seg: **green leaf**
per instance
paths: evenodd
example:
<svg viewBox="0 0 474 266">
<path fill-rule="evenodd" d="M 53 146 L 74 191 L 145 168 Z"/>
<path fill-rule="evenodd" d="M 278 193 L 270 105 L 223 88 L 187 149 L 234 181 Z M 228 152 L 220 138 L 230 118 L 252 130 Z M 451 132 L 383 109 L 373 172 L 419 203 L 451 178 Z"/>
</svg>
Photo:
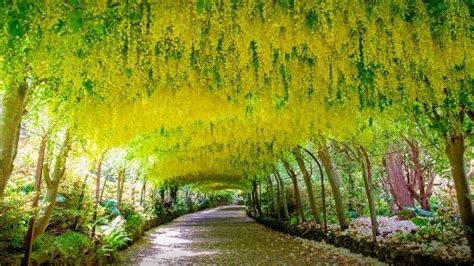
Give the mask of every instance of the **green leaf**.
<svg viewBox="0 0 474 266">
<path fill-rule="evenodd" d="M 19 18 L 13 17 L 15 18 L 10 18 L 10 20 L 8 22 L 8 31 L 10 35 L 16 36 L 20 36 L 23 34 L 23 30 L 18 19 Z"/>
<path fill-rule="evenodd" d="M 209 11 L 212 5 L 212 1 L 210 0 L 198 0 L 197 3 L 197 11 L 198 15 L 200 15 L 202 14 L 204 10 Z"/>
<path fill-rule="evenodd" d="M 307 13 L 306 18 L 306 26 L 311 29 L 315 27 L 318 23 L 319 19 L 317 13 L 313 10 L 311 10 Z"/>
<path fill-rule="evenodd" d="M 410 220 L 416 225 L 419 226 L 427 226 L 429 224 L 429 220 L 425 218 L 419 217 L 415 217 Z"/>
<path fill-rule="evenodd" d="M 66 201 L 66 199 L 63 195 L 59 194 L 56 196 L 56 202 L 61 203 Z"/>
<path fill-rule="evenodd" d="M 82 17 L 82 13 L 78 10 L 74 10 L 70 15 L 70 21 L 71 27 L 74 32 L 76 32 L 80 31 L 81 28 L 83 23 Z"/>
</svg>

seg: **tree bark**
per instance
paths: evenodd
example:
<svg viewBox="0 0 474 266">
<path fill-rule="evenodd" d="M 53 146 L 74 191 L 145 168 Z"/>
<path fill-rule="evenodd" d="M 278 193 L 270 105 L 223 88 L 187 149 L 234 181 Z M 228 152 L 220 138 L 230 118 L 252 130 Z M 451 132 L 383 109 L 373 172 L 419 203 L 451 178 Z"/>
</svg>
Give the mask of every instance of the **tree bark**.
<svg viewBox="0 0 474 266">
<path fill-rule="evenodd" d="M 356 196 L 354 192 L 354 180 L 353 180 L 351 172 L 349 172 L 348 175 L 348 207 L 350 212 L 356 212 L 355 208 L 354 210 L 354 205 L 353 201 L 355 196 Z"/>
<path fill-rule="evenodd" d="M 124 187 L 125 173 L 125 169 L 121 169 L 120 171 L 119 169 L 117 180 L 117 208 L 121 209 L 120 208 L 120 207 L 122 200 L 123 191 Z"/>
<path fill-rule="evenodd" d="M 145 179 L 142 186 L 140 198 L 140 205 L 143 207 L 145 207 L 146 203 L 146 190 L 147 180 Z M 175 195 L 173 199 L 173 204 L 175 203 L 176 199 L 177 188 L 175 194 Z"/>
<path fill-rule="evenodd" d="M 372 186 L 373 188 L 372 177 L 372 172 L 370 160 L 366 151 L 362 145 L 358 147 L 359 154 L 359 158 L 362 169 L 365 190 L 368 202 L 371 221 L 372 233 L 373 242 L 376 243 L 376 236 L 379 235 L 378 225 L 376 217 L 375 203 L 373 197 L 373 191 Z"/>
<path fill-rule="evenodd" d="M 341 177 L 330 157 L 329 152 L 326 146 L 318 151 L 318 154 L 326 171 L 333 194 L 335 201 L 336 213 L 341 229 L 344 230 L 348 228 L 348 224 L 344 215 L 343 198 L 340 189 L 340 183 Z"/>
<path fill-rule="evenodd" d="M 326 208 L 325 195 L 324 176 L 323 170 L 321 164 L 314 154 L 307 149 L 304 150 L 313 158 L 313 159 L 316 163 L 320 172 L 321 188 L 322 203 L 323 209 L 323 225 L 324 231 L 327 231 L 327 221 Z"/>
<path fill-rule="evenodd" d="M 103 198 L 103 195 L 105 191 L 107 184 L 107 183 L 109 179 L 109 175 L 105 175 L 104 184 L 103 184 L 101 192 L 100 191 L 99 203 L 102 202 Z"/>
<path fill-rule="evenodd" d="M 403 208 L 408 207 L 414 207 L 414 197 L 410 194 L 403 170 L 403 159 L 401 153 L 397 151 L 395 146 L 391 146 L 386 154 L 385 159 L 385 164 L 387 172 L 389 179 L 388 179 L 391 190 L 394 194 L 395 202 L 399 210 L 403 210 Z"/>
<path fill-rule="evenodd" d="M 17 88 L 12 88 L 12 90 L 5 93 L 1 99 L 0 97 L 0 199 L 3 197 L 7 184 L 13 169 L 13 164 L 17 154 L 21 122 L 22 116 L 25 110 L 26 102 L 26 96 L 28 85 L 25 80 L 22 85 Z"/>
<path fill-rule="evenodd" d="M 176 203 L 177 199 L 178 187 L 177 185 L 172 185 L 174 186 L 170 186 L 170 195 L 171 201 L 173 205 Z"/>
<path fill-rule="evenodd" d="M 250 202 L 250 206 L 251 210 L 250 210 L 253 216 L 256 216 L 256 211 L 253 195 L 254 195 L 253 192 L 253 186 L 251 187 L 251 191 L 252 192 L 248 193 L 248 197 Z"/>
<path fill-rule="evenodd" d="M 429 203 L 429 196 L 425 189 L 425 181 L 423 175 L 423 169 L 422 165 L 420 161 L 420 149 L 416 141 L 414 140 L 412 141 L 407 141 L 410 147 L 411 158 L 414 170 L 413 174 L 415 179 L 418 186 L 419 193 L 418 198 L 421 208 L 430 211 L 431 209 Z"/>
<path fill-rule="evenodd" d="M 297 217 L 300 216 L 302 222 L 305 222 L 306 220 L 303 210 L 302 202 L 299 189 L 297 178 L 296 174 L 287 161 L 283 161 L 284 166 L 286 170 L 292 181 L 294 189 L 295 199 L 296 203 Z"/>
<path fill-rule="evenodd" d="M 136 190 L 135 186 L 138 180 L 138 174 L 135 179 L 135 181 L 133 181 L 132 186 L 131 194 L 132 206 L 136 205 L 135 204 L 135 194 Z M 163 193 L 163 197 L 165 192 L 165 190 Z"/>
<path fill-rule="evenodd" d="M 271 179 L 271 175 L 267 176 L 269 191 L 271 196 L 271 200 L 273 203 L 273 208 L 278 219 L 279 220 L 281 219 L 280 208 L 278 203 L 277 192 L 276 194 L 273 188 L 273 183 Z"/>
<path fill-rule="evenodd" d="M 56 158 L 54 167 L 52 173 L 50 173 L 49 164 L 44 165 L 43 173 L 43 177 L 45 180 L 47 190 L 46 191 L 45 201 L 47 202 L 45 209 L 44 208 L 40 216 L 35 225 L 33 237 L 33 241 L 37 239 L 38 236 L 45 232 L 51 218 L 52 213 L 56 203 L 56 199 L 60 183 L 65 172 L 66 162 L 70 148 L 71 137 L 69 128 L 67 129 L 65 134 L 65 138 L 60 150 Z"/>
<path fill-rule="evenodd" d="M 280 188 L 281 194 L 281 202 L 283 206 L 283 213 L 286 220 L 288 220 L 290 219 L 289 214 L 287 203 L 286 194 L 283 180 L 277 170 L 275 168 L 274 175 Z"/>
<path fill-rule="evenodd" d="M 258 215 L 259 215 L 263 214 L 259 200 L 258 189 L 257 182 L 255 181 L 253 181 L 253 194 L 254 202 L 257 214 Z"/>
<path fill-rule="evenodd" d="M 474 216 L 472 203 L 468 196 L 471 192 L 464 166 L 464 137 L 459 134 L 450 137 L 446 139 L 446 153 L 449 160 L 455 187 L 459 210 L 462 222 L 466 227 L 466 232 L 471 250 L 471 257 L 474 257 Z"/>
<path fill-rule="evenodd" d="M 47 141 L 46 136 L 42 136 L 39 149 L 35 177 L 35 195 L 33 200 L 32 209 L 36 212 L 37 206 L 38 208 L 39 199 L 41 191 L 42 175 L 44 162 L 45 152 Z M 31 253 L 34 233 L 36 217 L 36 214 L 35 212 L 30 219 L 24 247 L 25 249 L 25 253 L 24 257 L 22 261 L 22 265 L 29 265 L 30 263 Z"/>
<path fill-rule="evenodd" d="M 93 221 L 93 225 L 91 235 L 93 239 L 95 237 L 96 225 L 98 207 L 100 203 L 100 182 L 102 171 L 102 163 L 104 155 L 104 152 L 101 156 L 97 165 L 96 178 L 95 198 L 95 200 L 94 211 L 92 221 Z"/>
<path fill-rule="evenodd" d="M 303 177 L 307 190 L 310 206 L 313 215 L 315 220 L 318 224 L 321 224 L 319 211 L 318 210 L 316 206 L 314 194 L 312 186 L 311 177 L 308 172 L 304 163 L 303 158 L 301 152 L 299 148 L 295 148 L 294 153 L 296 160 L 303 175 Z"/>
</svg>

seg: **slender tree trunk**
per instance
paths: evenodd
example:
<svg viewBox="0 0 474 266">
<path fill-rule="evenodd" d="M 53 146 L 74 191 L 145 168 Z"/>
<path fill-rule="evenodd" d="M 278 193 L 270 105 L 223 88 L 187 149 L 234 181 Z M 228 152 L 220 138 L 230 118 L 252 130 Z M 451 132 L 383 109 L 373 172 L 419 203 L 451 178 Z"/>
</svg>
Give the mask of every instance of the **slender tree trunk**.
<svg viewBox="0 0 474 266">
<path fill-rule="evenodd" d="M 93 222 L 92 233 L 91 231 L 92 238 L 95 238 L 96 225 L 97 217 L 98 207 L 100 203 L 100 182 L 102 171 L 102 166 L 103 154 L 99 160 L 97 167 L 96 178 L 95 199 L 96 197 L 94 208 L 93 219 L 92 217 Z"/>
<path fill-rule="evenodd" d="M 45 180 L 47 189 L 46 192 L 45 200 L 47 204 L 45 208 L 42 212 L 40 217 L 35 225 L 33 237 L 33 241 L 37 239 L 38 236 L 45 232 L 51 218 L 52 213 L 56 203 L 56 199 L 60 183 L 64 174 L 66 165 L 66 161 L 70 148 L 71 137 L 69 128 L 67 129 L 65 134 L 65 138 L 60 150 L 56 158 L 54 167 L 52 173 L 50 173 L 49 165 L 45 165 L 43 171 L 43 176 Z"/>
<path fill-rule="evenodd" d="M 306 220 L 303 210 L 302 202 L 299 189 L 297 178 L 296 174 L 289 164 L 285 161 L 283 163 L 286 170 L 292 181 L 294 189 L 295 198 L 296 204 L 297 216 L 298 218 L 298 212 L 301 219 L 302 223 L 303 222 L 307 221 Z"/>
<path fill-rule="evenodd" d="M 135 181 L 133 181 L 132 186 L 131 194 L 132 206 L 136 205 L 135 204 L 135 194 L 136 190 L 135 186 L 138 180 L 138 174 L 135 179 Z M 163 198 L 164 200 L 164 195 L 165 191 L 163 191 Z"/>
<path fill-rule="evenodd" d="M 278 220 L 280 220 L 281 219 L 280 210 L 278 202 L 277 196 L 273 188 L 273 183 L 271 179 L 271 178 L 270 174 L 267 178 L 270 195 L 271 198 L 269 202 L 273 202 L 273 207 L 274 211 L 277 216 Z"/>
<path fill-rule="evenodd" d="M 120 208 L 122 200 L 123 191 L 124 187 L 125 175 L 125 169 L 121 169 L 118 173 L 117 182 L 117 206 L 120 210 Z"/>
<path fill-rule="evenodd" d="M 401 210 L 406 207 L 414 207 L 414 197 L 410 194 L 403 170 L 403 160 L 402 156 L 399 151 L 397 151 L 395 146 L 389 147 L 389 149 L 385 157 L 385 163 L 387 172 L 389 179 L 389 184 L 392 189 L 393 195 L 397 206 L 399 210 Z"/>
<path fill-rule="evenodd" d="M 306 186 L 311 210 L 315 220 L 318 224 L 321 224 L 319 211 L 318 210 L 316 206 L 314 194 L 312 186 L 311 177 L 308 172 L 304 163 L 303 158 L 301 152 L 299 148 L 298 148 L 294 150 L 294 153 L 296 160 L 303 175 L 303 178 Z"/>
<path fill-rule="evenodd" d="M 348 228 L 348 224 L 344 215 L 343 198 L 340 189 L 340 183 L 341 177 L 334 164 L 330 157 L 329 152 L 327 147 L 324 147 L 318 151 L 318 154 L 326 171 L 333 194 L 335 201 L 336 213 L 341 229 L 344 230 Z"/>
<path fill-rule="evenodd" d="M 166 189 L 162 186 L 163 187 L 160 187 L 159 191 L 161 203 L 163 204 L 165 200 L 165 193 Z M 199 198 L 199 194 L 198 192 L 198 196 Z"/>
<path fill-rule="evenodd" d="M 105 175 L 104 184 L 103 184 L 101 192 L 100 191 L 99 203 L 102 202 L 103 198 L 103 195 L 105 191 L 107 184 L 107 183 L 109 179 L 109 175 Z"/>
<path fill-rule="evenodd" d="M 324 179 L 324 175 L 323 170 L 321 164 L 314 154 L 312 153 L 307 149 L 304 150 L 313 158 L 313 159 L 316 163 L 320 172 L 321 188 L 322 203 L 323 209 L 323 228 L 326 233 L 327 230 L 327 220 L 326 209 L 325 192 Z"/>
<path fill-rule="evenodd" d="M 372 174 L 371 164 L 367 153 L 365 149 L 361 146 L 359 146 L 359 155 L 364 181 L 364 185 L 367 198 L 369 207 L 371 221 L 372 233 L 373 242 L 376 243 L 376 237 L 379 233 L 377 220 L 376 217 L 375 205 L 373 197 L 373 193 Z"/>
<path fill-rule="evenodd" d="M 281 195 L 279 182 L 277 178 L 275 178 L 276 180 L 276 192 L 274 200 L 275 200 L 275 205 L 277 210 L 277 214 L 278 220 L 281 220 L 281 205 L 280 207 L 281 199 Z M 271 175 L 269 175 L 270 181 L 271 183 Z"/>
<path fill-rule="evenodd" d="M 2 199 L 9 179 L 13 169 L 13 163 L 16 157 L 17 153 L 20 129 L 21 121 L 26 105 L 26 94 L 28 86 L 25 80 L 22 85 L 7 92 L 0 98 L 0 199 Z"/>
<path fill-rule="evenodd" d="M 155 206 L 156 202 L 157 202 L 157 198 L 158 190 L 156 186 L 152 189 L 152 203 L 153 205 L 151 206 Z"/>
<path fill-rule="evenodd" d="M 464 158 L 464 137 L 459 134 L 446 139 L 446 153 L 450 163 L 455 187 L 459 210 L 462 222 L 466 227 L 466 232 L 471 250 L 471 257 L 474 257 L 474 214 L 471 200 L 467 196 L 471 194 L 469 182 L 465 171 Z"/>
<path fill-rule="evenodd" d="M 172 185 L 174 186 L 170 186 L 170 195 L 172 204 L 175 204 L 177 200 L 178 186 L 176 185 Z"/>
<path fill-rule="evenodd" d="M 24 257 L 22 261 L 22 265 L 29 265 L 30 263 L 31 253 L 35 226 L 36 216 L 36 212 L 38 207 L 39 199 L 41 192 L 42 175 L 44 162 L 45 152 L 47 141 L 45 136 L 43 136 L 40 143 L 36 168 L 35 179 L 35 195 L 33 201 L 32 208 L 35 213 L 34 213 L 30 219 L 27 233 L 25 241 L 25 253 Z"/>
<path fill-rule="evenodd" d="M 258 190 L 258 186 L 256 181 L 253 181 L 253 185 L 254 199 L 257 215 L 259 215 L 263 214 L 259 200 Z"/>
<path fill-rule="evenodd" d="M 420 149 L 417 143 L 414 139 L 413 141 L 407 141 L 410 147 L 411 157 L 414 169 L 414 177 L 418 185 L 419 195 L 418 197 L 420 205 L 424 210 L 428 210 L 429 211 L 431 209 L 429 203 L 429 197 L 425 189 L 425 181 L 423 177 L 423 168 L 420 162 Z"/>
<path fill-rule="evenodd" d="M 253 216 L 256 216 L 256 212 L 253 196 L 253 186 L 251 187 L 251 191 L 252 192 L 248 193 L 248 197 L 250 206 L 249 205 L 250 209 L 250 213 L 251 212 Z"/>
<path fill-rule="evenodd" d="M 266 195 L 267 207 L 266 212 L 267 216 L 275 214 L 275 212 L 274 205 L 272 200 L 273 196 L 271 192 L 270 194 L 269 182 L 268 184 L 268 178 L 265 179 L 266 183 Z"/>
<path fill-rule="evenodd" d="M 284 183 L 282 178 L 276 169 L 275 168 L 274 175 L 276 179 L 279 184 L 280 189 L 281 193 L 281 202 L 283 206 L 283 211 L 284 217 L 287 221 L 288 220 L 290 219 L 289 214 L 287 201 L 286 197 L 286 193 Z"/>
<path fill-rule="evenodd" d="M 349 211 L 354 212 L 355 210 L 354 206 L 353 199 L 355 195 L 354 190 L 354 181 L 352 177 L 352 175 L 349 171 L 348 176 L 348 183 L 349 187 L 348 192 L 348 198 Z"/>
<path fill-rule="evenodd" d="M 146 190 L 147 180 L 145 179 L 142 186 L 140 200 L 140 205 L 143 207 L 145 207 L 146 199 Z M 175 198 L 174 201 L 176 200 Z M 173 203 L 174 205 L 174 202 Z"/>
</svg>

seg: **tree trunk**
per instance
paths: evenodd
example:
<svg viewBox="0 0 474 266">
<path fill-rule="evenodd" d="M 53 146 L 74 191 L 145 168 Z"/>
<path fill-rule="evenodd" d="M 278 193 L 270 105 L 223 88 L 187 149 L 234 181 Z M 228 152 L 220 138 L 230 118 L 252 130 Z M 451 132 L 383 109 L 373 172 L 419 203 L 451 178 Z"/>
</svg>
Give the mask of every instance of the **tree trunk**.
<svg viewBox="0 0 474 266">
<path fill-rule="evenodd" d="M 318 154 L 326 171 L 333 194 L 335 201 L 336 213 L 341 229 L 344 230 L 348 228 L 348 224 L 344 215 L 343 198 L 340 189 L 340 183 L 341 177 L 330 157 L 329 152 L 327 147 L 324 147 L 318 151 Z"/>
<path fill-rule="evenodd" d="M 104 184 L 103 184 L 101 192 L 100 191 L 99 203 L 102 202 L 103 198 L 103 195 L 105 191 L 107 184 L 107 183 L 109 179 L 109 175 L 105 175 Z"/>
<path fill-rule="evenodd" d="M 277 170 L 275 168 L 274 175 L 280 188 L 281 194 L 281 202 L 283 206 L 283 213 L 286 220 L 288 220 L 290 219 L 289 214 L 287 202 L 285 189 L 283 180 Z"/>
<path fill-rule="evenodd" d="M 321 164 L 314 154 L 307 149 L 304 150 L 313 158 L 313 159 L 316 163 L 320 172 L 321 188 L 322 201 L 323 211 L 323 226 L 325 233 L 327 230 L 327 222 L 326 207 L 325 196 L 324 179 L 324 175 L 323 170 Z"/>
<path fill-rule="evenodd" d="M 271 196 L 271 200 L 273 203 L 273 208 L 278 219 L 279 220 L 281 219 L 280 208 L 278 202 L 277 194 L 275 192 L 273 188 L 273 183 L 271 179 L 271 175 L 267 176 L 269 191 Z"/>
<path fill-rule="evenodd" d="M 7 184 L 13 169 L 13 163 L 16 157 L 17 153 L 20 129 L 22 116 L 24 112 L 26 104 L 26 94 L 28 86 L 26 80 L 20 87 L 14 88 L 10 91 L 5 93 L 1 99 L 0 97 L 0 199 L 3 197 Z"/>
<path fill-rule="evenodd" d="M 35 225 L 33 237 L 33 241 L 37 239 L 38 236 L 45 232 L 51 218 L 52 213 L 56 203 L 56 199 L 58 191 L 59 185 L 61 181 L 64 174 L 66 165 L 66 161 L 70 148 L 71 137 L 69 128 L 67 129 L 65 134 L 65 138 L 60 150 L 56 158 L 54 167 L 52 173 L 50 173 L 49 165 L 45 164 L 43 171 L 43 176 L 45 180 L 47 189 L 46 192 L 45 200 L 47 204 L 45 208 L 42 212 L 40 217 Z"/>
<path fill-rule="evenodd" d="M 253 196 L 253 185 L 251 188 L 251 192 L 249 193 L 248 194 L 249 203 L 250 211 L 253 216 L 256 216 L 256 212 Z"/>
<path fill-rule="evenodd" d="M 354 180 L 353 180 L 351 172 L 349 172 L 348 175 L 348 186 L 349 184 L 348 191 L 348 207 L 350 212 L 356 212 L 353 201 L 356 195 L 355 196 L 354 189 Z"/>
<path fill-rule="evenodd" d="M 41 192 L 42 175 L 44 162 L 45 152 L 47 141 L 44 135 L 41 140 L 39 149 L 36 169 L 35 178 L 36 179 L 35 184 L 35 195 L 33 201 L 32 207 L 33 211 L 36 212 L 37 206 L 38 208 L 39 199 Z M 33 241 L 34 231 L 36 218 L 36 214 L 34 213 L 30 219 L 24 247 L 25 249 L 25 253 L 24 257 L 22 261 L 22 265 L 29 265 L 30 263 L 31 253 Z"/>
<path fill-rule="evenodd" d="M 92 232 L 91 233 L 93 239 L 95 236 L 96 227 L 96 223 L 97 217 L 98 207 L 100 203 L 100 182 L 102 170 L 102 167 L 103 153 L 101 157 L 99 160 L 97 167 L 96 177 L 95 200 L 94 211 L 92 220 L 93 222 Z"/>
<path fill-rule="evenodd" d="M 379 235 L 378 225 L 376 217 L 375 202 L 374 204 L 373 194 L 372 173 L 371 164 L 367 153 L 365 149 L 361 146 L 359 146 L 359 157 L 362 169 L 365 190 L 368 202 L 371 221 L 372 233 L 373 242 L 376 243 L 376 236 Z"/>
<path fill-rule="evenodd" d="M 471 193 L 469 183 L 464 166 L 464 137 L 461 135 L 454 135 L 447 139 L 446 140 L 446 153 L 449 160 L 455 187 L 459 210 L 462 222 L 466 227 L 466 232 L 471 250 L 471 257 L 474 257 L 474 215 L 471 201 L 468 197 Z"/>
<path fill-rule="evenodd" d="M 132 186 L 131 194 L 132 206 L 136 205 L 135 204 L 135 194 L 136 190 L 135 186 L 138 180 L 138 174 L 135 179 L 135 181 L 133 181 Z M 164 195 L 165 191 L 163 193 L 163 198 L 164 200 Z"/>
<path fill-rule="evenodd" d="M 257 214 L 257 215 L 261 215 L 263 214 L 259 200 L 258 190 L 258 186 L 256 181 L 253 181 L 253 185 L 254 201 Z"/>
<path fill-rule="evenodd" d="M 283 161 L 284 166 L 286 170 L 292 181 L 294 189 L 295 199 L 296 203 L 297 217 L 300 216 L 302 222 L 305 222 L 306 220 L 303 210 L 302 202 L 299 189 L 297 178 L 296 174 L 289 164 L 285 161 Z"/>
<path fill-rule="evenodd" d="M 125 169 L 121 169 L 118 173 L 117 182 L 117 208 L 121 209 L 120 208 L 120 207 L 122 200 L 123 191 L 124 187 L 125 175 Z"/>
<path fill-rule="evenodd" d="M 145 207 L 146 203 L 146 190 L 147 180 L 145 179 L 142 186 L 140 198 L 140 205 L 143 207 Z M 174 204 L 176 200 L 176 195 L 173 200 L 173 204 Z"/>
<path fill-rule="evenodd" d="M 429 197 L 425 189 L 425 181 L 423 175 L 423 168 L 421 163 L 420 162 L 420 149 L 416 141 L 414 140 L 412 141 L 407 141 L 410 147 L 411 157 L 414 169 L 414 178 L 416 181 L 418 185 L 419 194 L 418 196 L 418 200 L 422 209 L 430 211 L 431 209 L 429 203 Z"/>
<path fill-rule="evenodd" d="M 303 178 L 306 186 L 311 210 L 315 220 L 318 224 L 321 224 L 319 211 L 318 210 L 316 206 L 314 194 L 311 179 L 311 177 L 308 172 L 304 163 L 301 152 L 299 148 L 298 148 L 294 150 L 294 153 L 296 160 L 303 175 Z"/>
<path fill-rule="evenodd" d="M 165 190 L 164 186 L 161 186 L 159 190 L 160 199 L 162 204 L 163 204 L 165 200 L 165 196 L 166 188 Z M 198 196 L 199 198 L 199 193 Z"/>
<path fill-rule="evenodd" d="M 266 199 L 267 203 L 266 214 L 268 216 L 275 214 L 275 211 L 273 201 L 272 199 L 273 197 L 272 193 L 270 191 L 270 186 L 268 180 L 268 178 L 265 179 L 266 183 Z"/>
<path fill-rule="evenodd" d="M 395 146 L 391 146 L 386 154 L 385 159 L 385 163 L 387 172 L 389 179 L 389 184 L 394 195 L 395 202 L 399 210 L 401 210 L 406 207 L 414 207 L 414 197 L 410 194 L 403 170 L 403 159 L 401 153 L 397 151 Z"/>
<path fill-rule="evenodd" d="M 170 195 L 172 204 L 175 204 L 177 200 L 178 186 L 176 185 L 174 185 L 170 187 Z"/>
</svg>

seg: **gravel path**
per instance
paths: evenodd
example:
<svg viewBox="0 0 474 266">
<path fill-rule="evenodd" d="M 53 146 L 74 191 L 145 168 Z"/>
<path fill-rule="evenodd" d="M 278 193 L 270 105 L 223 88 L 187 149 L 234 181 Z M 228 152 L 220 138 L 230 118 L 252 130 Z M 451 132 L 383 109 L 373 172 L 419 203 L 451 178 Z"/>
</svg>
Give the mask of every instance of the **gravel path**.
<svg viewBox="0 0 474 266">
<path fill-rule="evenodd" d="M 151 230 L 140 240 L 121 255 L 125 258 L 122 264 L 143 265 L 188 265 L 192 264 L 235 265 L 313 265 L 317 264 L 377 265 L 382 263 L 374 259 L 351 253 L 345 249 L 338 248 L 322 243 L 291 237 L 285 234 L 274 231 L 259 224 L 247 217 L 242 206 L 233 205 L 203 211 L 183 216 L 166 225 Z"/>
</svg>

